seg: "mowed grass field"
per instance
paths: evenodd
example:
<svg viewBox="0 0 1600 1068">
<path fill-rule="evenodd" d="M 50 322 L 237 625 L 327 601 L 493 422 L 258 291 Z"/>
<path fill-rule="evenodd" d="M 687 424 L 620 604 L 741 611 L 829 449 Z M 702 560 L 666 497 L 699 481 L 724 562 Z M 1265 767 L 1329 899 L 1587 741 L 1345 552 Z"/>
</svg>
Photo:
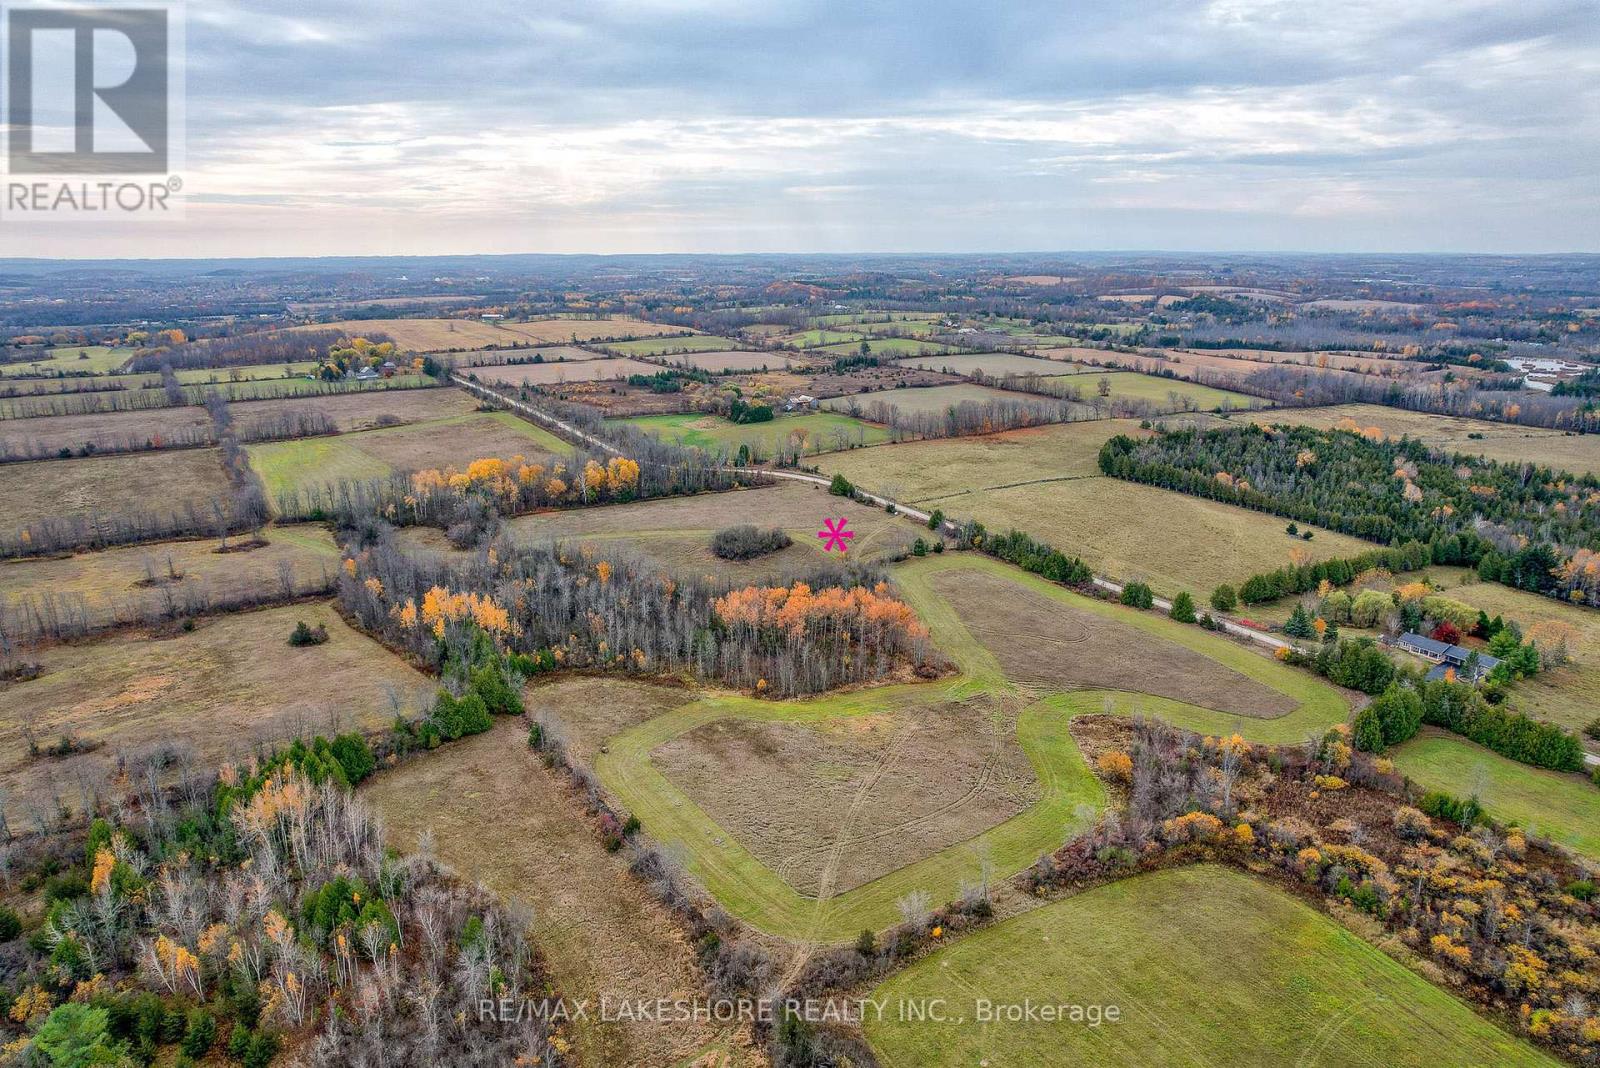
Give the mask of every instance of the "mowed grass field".
<svg viewBox="0 0 1600 1068">
<path fill-rule="evenodd" d="M 85 373 L 106 374 L 123 366 L 135 353 L 134 349 L 91 345 L 75 346 L 53 347 L 41 355 L 31 356 L 24 361 L 0 363 L 0 378 L 17 376 L 66 374 L 73 375 Z"/>
<path fill-rule="evenodd" d="M 463 739 L 373 778 L 360 794 L 379 811 L 392 847 L 413 850 L 424 832 L 432 832 L 436 857 L 461 875 L 481 882 L 504 899 L 532 904 L 532 934 L 552 971 L 556 987 L 569 1002 L 590 999 L 590 1017 L 566 1025 L 583 1063 L 599 1065 L 713 1064 L 721 1068 L 758 1063 L 744 1058 L 697 1060 L 701 1053 L 729 1037 L 726 1024 L 601 1019 L 597 1003 L 694 996 L 701 983 L 692 947 L 682 937 L 677 923 L 627 870 L 626 854 L 608 854 L 581 814 L 581 800 L 528 748 L 524 727 L 504 719 L 489 733 Z"/>
<path fill-rule="evenodd" d="M 1052 385 L 1065 389 L 1077 389 L 1085 401 L 1098 397 L 1102 379 L 1110 384 L 1107 400 L 1146 401 L 1165 411 L 1233 409 L 1249 409 L 1268 406 L 1270 402 L 1245 394 L 1158 376 L 1125 371 L 1087 372 L 1054 379 Z"/>
<path fill-rule="evenodd" d="M 117 391 L 161 388 L 161 377 L 156 373 L 104 374 L 88 378 L 82 377 L 12 378 L 0 383 L 0 393 L 42 394 L 82 391 L 90 387 Z M 262 365 L 209 369 L 187 369 L 174 372 L 180 383 L 187 385 L 214 384 L 262 379 L 278 379 L 305 375 L 320 365 L 313 361 L 298 361 L 285 364 Z"/>
<path fill-rule="evenodd" d="M 1434 1068 L 1440 1065 L 1552 1066 L 1557 1063 L 1293 897 L 1228 868 L 1200 866 L 1139 876 L 1087 891 L 961 939 L 881 984 L 870 996 L 887 1007 L 881 1019 L 869 1011 L 863 1026 L 884 1068 L 935 1066 L 1215 1064 L 1336 1068 L 1357 1064 Z M 1121 1019 L 1095 1027 L 1081 1022 L 978 1022 L 978 998 L 1002 1004 L 1117 1006 Z M 916 999 L 945 999 L 946 1022 L 900 1018 Z"/>
<path fill-rule="evenodd" d="M 280 594 L 286 576 L 296 593 L 322 588 L 324 577 L 337 571 L 339 553 L 327 529 L 314 526 L 285 526 L 266 529 L 267 546 L 244 552 L 217 553 L 218 541 L 211 539 L 151 543 L 60 557 L 18 559 L 0 562 L 0 621 L 29 613 L 30 606 L 42 609 L 48 602 L 68 606 L 97 626 L 130 621 L 173 604 L 181 606 L 193 598 L 229 599 L 259 592 Z"/>
<path fill-rule="evenodd" d="M 625 378 L 632 374 L 653 375 L 664 370 L 661 365 L 624 357 L 579 362 L 573 361 L 481 367 L 472 369 L 470 375 L 486 383 L 496 383 L 515 387 L 525 385 L 547 385 L 569 382 L 595 381 Z"/>
<path fill-rule="evenodd" d="M 432 692 L 432 682 L 367 637 L 347 627 L 327 601 L 201 619 L 193 632 L 161 637 L 126 631 L 94 641 L 46 647 L 29 655 L 44 668 L 39 678 L 0 687 L 0 776 L 11 790 L 13 826 L 31 826 L 25 806 L 38 803 L 50 813 L 56 790 L 76 810 L 79 781 L 103 781 L 121 757 L 163 745 L 191 748 L 199 769 L 214 769 L 230 757 L 247 756 L 253 745 L 316 732 L 386 728 L 400 710 L 418 709 Z M 65 758 L 29 758 L 25 735 L 30 726 L 43 746 L 69 733 L 99 747 Z M 286 640 L 300 620 L 327 627 L 331 640 L 320 646 L 292 648 Z"/>
<path fill-rule="evenodd" d="M 490 457 L 508 459 L 516 455 L 567 455 L 571 447 L 545 430 L 505 412 L 469 414 L 356 433 L 247 446 L 252 466 L 271 497 L 348 479 L 363 480 L 382 478 L 394 472 L 454 466 L 462 469 L 473 460 Z"/>
<path fill-rule="evenodd" d="M 1397 748 L 1393 755 L 1397 768 L 1426 788 L 1443 790 L 1459 797 L 1477 796 L 1491 816 L 1499 822 L 1518 825 L 1529 833 L 1547 837 L 1596 862 L 1600 862 L 1600 789 L 1583 776 L 1553 772 L 1512 761 L 1461 737 L 1431 730 Z"/>
<path fill-rule="evenodd" d="M 634 417 L 625 421 L 647 431 L 661 434 L 662 439 L 711 451 L 726 450 L 732 455 L 744 444 L 760 457 L 772 457 L 780 446 L 787 447 L 799 436 L 807 453 L 821 453 L 863 445 L 874 445 L 889 440 L 886 428 L 839 413 L 820 411 L 801 414 L 778 414 L 770 423 L 738 424 L 718 415 L 694 413 Z"/>
<path fill-rule="evenodd" d="M 1392 437 L 1408 436 L 1439 450 L 1477 455 L 1505 463 L 1533 462 L 1577 474 L 1600 474 L 1600 436 L 1569 434 L 1556 430 L 1416 412 L 1375 405 L 1354 404 L 1314 408 L 1287 409 L 1250 415 L 1251 421 L 1264 424 L 1282 423 L 1329 429 L 1348 417 L 1363 428 L 1376 426 Z"/>
<path fill-rule="evenodd" d="M 602 343 L 599 347 L 622 356 L 662 356 L 672 354 L 733 350 L 740 348 L 738 341 L 720 336 L 700 334 L 689 334 L 682 336 L 647 338 L 629 341 Z"/>
<path fill-rule="evenodd" d="M 205 515 L 213 499 L 226 498 L 230 491 L 217 449 L 187 449 L 67 460 L 52 460 L 0 465 L 0 536 L 10 536 L 36 521 L 57 517 L 151 513 L 161 516 L 180 514 L 192 508 Z"/>
<path fill-rule="evenodd" d="M 987 861 L 996 880 L 1004 880 L 1093 820 L 1105 797 L 1070 734 L 1071 718 L 1086 713 L 1155 714 L 1196 730 L 1238 729 L 1254 741 L 1293 742 L 1348 717 L 1348 706 L 1338 692 L 1316 679 L 1213 635 L 1160 616 L 1085 598 L 989 559 L 969 554 L 948 553 L 902 564 L 893 572 L 897 589 L 929 628 L 938 647 L 955 662 L 961 674 L 941 682 L 858 691 L 811 700 L 779 702 L 720 696 L 694 701 L 613 735 L 594 761 L 600 782 L 659 840 L 683 851 L 690 872 L 731 912 L 776 937 L 805 942 L 841 942 L 867 927 L 880 929 L 898 920 L 896 901 L 913 891 L 926 890 L 934 901 L 951 900 Z M 759 809 L 705 793 L 738 783 L 738 776 L 698 775 L 687 790 L 657 767 L 654 755 L 666 745 L 722 720 L 811 727 L 833 720 L 846 728 L 951 705 L 966 708 L 963 744 L 990 747 L 998 730 L 1012 729 L 1038 785 L 1027 808 L 947 848 L 936 834 L 922 839 L 915 811 L 861 816 L 859 806 L 847 807 L 844 820 L 781 859 L 772 853 L 773 828 L 762 846 L 758 828 L 740 828 L 745 820 L 762 818 Z M 965 623 L 961 595 L 947 600 L 934 579 L 971 568 L 1134 631 L 1119 655 L 1145 658 L 1152 667 L 1186 650 L 1212 659 L 1241 684 L 1258 683 L 1290 698 L 1294 710 L 1271 720 L 1191 705 L 1171 696 L 1083 688 L 1036 701 L 1008 680 L 1003 663 Z M 814 871 L 812 849 L 865 850 L 879 858 L 881 837 L 897 834 L 922 842 L 924 855 L 895 853 L 900 866 L 841 892 L 851 873 L 870 873 L 870 858 L 833 859 Z M 960 799 L 959 759 L 944 759 L 923 774 L 950 775 L 949 794 Z M 850 774 L 834 772 L 813 777 L 818 790 L 848 789 Z M 786 871 L 813 881 L 819 892 L 807 896 L 785 879 Z M 712 811 L 722 811 L 730 824 L 719 824 Z"/>
<path fill-rule="evenodd" d="M 506 347 L 514 343 L 533 344 L 559 344 L 606 339 L 624 339 L 688 333 L 684 328 L 623 317 L 600 319 L 555 318 L 528 322 L 486 322 L 481 320 L 421 318 L 357 320 L 312 324 L 296 329 L 309 330 L 340 330 L 351 337 L 385 335 L 394 340 L 400 351 L 421 352 Z"/>
</svg>

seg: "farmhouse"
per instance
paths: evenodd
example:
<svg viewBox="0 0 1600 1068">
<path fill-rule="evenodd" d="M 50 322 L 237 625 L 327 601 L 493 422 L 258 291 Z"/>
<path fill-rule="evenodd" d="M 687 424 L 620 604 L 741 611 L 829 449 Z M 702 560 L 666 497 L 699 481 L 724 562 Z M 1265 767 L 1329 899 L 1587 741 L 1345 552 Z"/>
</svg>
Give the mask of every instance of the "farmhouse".
<svg viewBox="0 0 1600 1068">
<path fill-rule="evenodd" d="M 1445 677 L 1448 672 L 1453 670 L 1459 676 L 1475 682 L 1493 670 L 1500 662 L 1496 657 L 1415 633 L 1408 632 L 1391 640 L 1394 646 L 1434 662 L 1437 666 L 1428 673 L 1427 677 L 1430 681 Z"/>
<path fill-rule="evenodd" d="M 816 410 L 821 406 L 817 398 L 804 394 L 798 394 L 788 398 L 785 407 L 785 411 L 810 410 Z"/>
</svg>

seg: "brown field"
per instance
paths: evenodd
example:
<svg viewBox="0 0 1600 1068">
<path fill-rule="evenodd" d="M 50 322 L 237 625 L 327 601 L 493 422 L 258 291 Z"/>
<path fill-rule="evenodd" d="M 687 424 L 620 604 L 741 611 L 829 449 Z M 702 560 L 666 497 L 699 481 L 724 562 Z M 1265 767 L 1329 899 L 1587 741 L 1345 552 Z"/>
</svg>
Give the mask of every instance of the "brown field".
<svg viewBox="0 0 1600 1068">
<path fill-rule="evenodd" d="M 457 365 L 467 367 L 505 364 L 509 361 L 528 361 L 539 355 L 544 363 L 579 362 L 607 358 L 605 354 L 569 345 L 558 345 L 532 349 L 490 349 L 461 354 L 457 359 Z"/>
<path fill-rule="evenodd" d="M 829 495 L 824 488 L 789 482 L 777 486 L 537 514 L 509 520 L 504 529 L 524 545 L 559 539 L 623 544 L 679 578 L 705 578 L 713 582 L 741 585 L 771 583 L 797 573 L 807 573 L 839 560 L 839 553 L 825 553 L 817 536 L 823 518 L 846 518 L 857 535 L 851 542 L 850 559 L 881 560 L 903 555 L 917 536 L 931 537 L 931 533 L 910 521 L 889 516 L 881 510 Z M 784 528 L 795 542 L 785 550 L 749 561 L 725 561 L 710 551 L 710 538 L 720 528 L 741 524 Z M 402 543 L 443 552 L 448 544 L 435 532 L 414 529 L 401 532 Z"/>
<path fill-rule="evenodd" d="M 286 577 L 296 593 L 323 589 L 325 576 L 336 571 L 339 557 L 330 533 L 318 526 L 273 527 L 265 532 L 269 545 L 243 552 L 218 553 L 215 539 L 152 543 L 61 557 L 0 561 L 0 630 L 8 621 L 54 611 L 59 615 L 80 618 L 95 628 L 151 618 L 172 606 L 233 600 L 257 593 L 273 595 L 281 592 Z"/>
<path fill-rule="evenodd" d="M 1182 360 L 1197 356 L 1249 361 L 1257 363 L 1324 368 L 1369 372 L 1398 377 L 1421 369 L 1420 365 L 1401 359 L 1398 353 L 1387 356 L 1377 354 L 1346 351 L 1312 352 L 1289 352 L 1261 349 L 1233 349 L 1175 350 L 1160 350 Z"/>
<path fill-rule="evenodd" d="M 898 365 L 965 375 L 978 371 L 991 376 L 1011 374 L 1034 374 L 1054 376 L 1070 373 L 1075 368 L 1071 365 L 1047 358 L 1026 356 L 1007 353 L 978 353 L 974 354 L 956 354 L 912 357 L 896 361 Z"/>
<path fill-rule="evenodd" d="M 1009 679 L 1047 694 L 1072 689 L 1107 689 L 1139 692 L 1246 716 L 1272 719 L 1295 710 L 1294 699 L 1230 669 L 1213 658 L 1160 639 L 1132 626 L 1044 596 L 980 570 L 950 570 L 934 575 L 933 585 L 954 607 L 975 638 L 997 658 Z"/>
<path fill-rule="evenodd" d="M 243 402 L 230 404 L 230 411 L 242 436 L 249 440 L 251 425 L 267 421 L 284 412 L 321 412 L 331 419 L 342 433 L 468 415 L 477 409 L 477 401 L 465 392 L 454 388 L 425 388 L 405 390 L 385 390 L 321 397 Z"/>
<path fill-rule="evenodd" d="M 1530 461 L 1579 474 L 1600 474 L 1600 436 L 1570 434 L 1557 430 L 1407 411 L 1376 405 L 1353 404 L 1314 408 L 1286 409 L 1238 417 L 1264 424 L 1282 423 L 1328 429 L 1347 417 L 1363 427 L 1376 426 L 1392 437 L 1408 436 L 1436 449 L 1478 455 L 1501 462 L 1516 463 Z M 1482 438 L 1472 439 L 1469 434 L 1482 434 Z"/>
<path fill-rule="evenodd" d="M 990 696 L 831 718 L 810 722 L 762 722 L 733 717 L 706 724 L 653 750 L 651 762 L 795 891 L 813 897 L 826 888 L 837 895 L 972 837 L 1015 815 L 1040 798 L 1039 786 L 1009 716 L 996 716 Z M 836 829 L 848 825 L 851 837 L 839 841 Z"/>
<path fill-rule="evenodd" d="M 1426 306 L 1419 304 L 1371 299 L 1322 299 L 1302 303 L 1302 308 L 1348 311 L 1387 311 L 1410 312 L 1423 310 Z"/>
<path fill-rule="evenodd" d="M 730 371 L 780 370 L 793 366 L 792 362 L 781 354 L 767 351 L 735 350 L 686 354 L 669 354 L 658 357 L 660 362 L 674 366 L 687 366 L 714 373 Z"/>
<path fill-rule="evenodd" d="M 505 322 L 497 324 L 471 319 L 436 319 L 420 318 L 357 320 L 312 324 L 295 329 L 306 330 L 340 330 L 352 336 L 383 334 L 393 339 L 401 350 L 419 352 L 504 347 L 513 342 L 540 344 L 561 344 L 573 341 L 584 342 L 600 338 L 613 339 L 644 337 L 688 332 L 684 328 L 619 317 L 604 319 L 553 319 L 522 323 Z"/>
<path fill-rule="evenodd" d="M 492 732 L 467 738 L 376 776 L 360 793 L 380 811 L 392 846 L 413 850 L 424 831 L 433 833 L 435 856 L 467 878 L 478 880 L 503 898 L 533 906 L 533 937 L 545 955 L 557 987 L 567 1000 L 591 999 L 590 1019 L 576 1022 L 576 1046 L 583 1063 L 598 1065 L 704 1065 L 708 1068 L 761 1063 L 732 1029 L 714 1024 L 599 1020 L 598 999 L 692 998 L 702 990 L 693 947 L 686 943 L 675 922 L 627 871 L 625 854 L 607 854 L 581 813 L 580 803 L 527 746 L 525 729 L 505 720 Z"/>
<path fill-rule="evenodd" d="M 159 637 L 143 632 L 123 632 L 95 641 L 47 647 L 28 654 L 44 668 L 38 679 L 0 685 L 0 778 L 11 791 L 8 810 L 16 826 L 33 825 L 30 805 L 53 812 L 57 792 L 70 809 L 81 811 L 81 791 L 104 787 L 118 760 L 166 745 L 192 752 L 198 769 L 213 769 L 229 758 L 247 755 L 254 746 L 312 732 L 385 728 L 399 711 L 419 706 L 432 691 L 430 681 L 368 638 L 346 626 L 326 601 L 201 619 L 194 632 Z M 98 748 L 63 758 L 29 757 L 26 734 L 30 728 L 45 747 L 69 733 Z M 300 620 L 326 626 L 332 638 L 323 645 L 296 649 L 287 645 L 288 634 Z"/>
<path fill-rule="evenodd" d="M 83 516 L 134 511 L 178 513 L 191 506 L 204 511 L 214 499 L 227 497 L 229 490 L 216 449 L 188 449 L 138 454 L 0 465 L 0 535 L 10 535 L 34 521 L 52 517 Z"/>
<path fill-rule="evenodd" d="M 524 705 L 529 715 L 565 744 L 569 756 L 582 767 L 592 767 L 596 753 L 616 734 L 697 699 L 695 690 L 665 682 L 649 682 L 622 676 L 561 674 L 531 682 L 524 691 Z"/>
<path fill-rule="evenodd" d="M 203 441 L 211 438 L 211 420 L 203 407 L 169 407 L 150 410 L 79 415 L 64 415 L 0 421 L 0 454 L 32 456 L 67 449 L 75 451 L 91 443 L 106 451 L 114 451 L 132 446 L 141 447 L 146 443 L 182 442 L 199 433 Z"/>
<path fill-rule="evenodd" d="M 471 374 L 482 381 L 513 386 L 532 385 L 553 385 L 565 382 L 590 381 L 625 378 L 631 374 L 654 375 L 662 371 L 661 365 L 623 357 L 576 362 L 509 365 L 477 368 Z"/>
</svg>

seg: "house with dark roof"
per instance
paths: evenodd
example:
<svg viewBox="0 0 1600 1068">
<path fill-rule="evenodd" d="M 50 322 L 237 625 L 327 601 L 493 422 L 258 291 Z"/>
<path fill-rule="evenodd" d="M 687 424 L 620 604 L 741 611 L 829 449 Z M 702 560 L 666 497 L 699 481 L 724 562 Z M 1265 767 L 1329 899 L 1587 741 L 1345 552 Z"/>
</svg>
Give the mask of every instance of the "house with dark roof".
<svg viewBox="0 0 1600 1068">
<path fill-rule="evenodd" d="M 1431 681 L 1446 677 L 1450 672 L 1467 681 L 1477 682 L 1499 665 L 1499 659 L 1491 655 L 1415 633 L 1409 632 L 1388 640 L 1388 644 L 1433 662 L 1437 665 L 1427 673 L 1426 678 Z"/>
</svg>

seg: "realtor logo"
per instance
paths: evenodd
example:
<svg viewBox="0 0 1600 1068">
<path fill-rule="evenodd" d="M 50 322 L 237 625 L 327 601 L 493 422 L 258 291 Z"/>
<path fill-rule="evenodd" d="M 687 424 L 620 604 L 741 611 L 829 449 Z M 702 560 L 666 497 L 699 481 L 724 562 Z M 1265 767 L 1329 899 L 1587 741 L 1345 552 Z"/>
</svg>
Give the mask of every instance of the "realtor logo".
<svg viewBox="0 0 1600 1068">
<path fill-rule="evenodd" d="M 74 8 L 12 8 L 7 11 L 7 118 L 10 130 L 8 157 L 11 174 L 165 174 L 169 167 L 170 117 L 169 96 L 169 12 L 163 8 L 78 7 Z"/>
<path fill-rule="evenodd" d="M 38 3 L 0 8 L 0 55 L 7 172 L 0 208 L 0 222 L 44 221 L 175 220 L 182 217 L 181 178 L 173 172 L 182 166 L 183 133 L 182 6 L 154 0 L 141 0 L 137 6 L 67 6 Z"/>
</svg>

